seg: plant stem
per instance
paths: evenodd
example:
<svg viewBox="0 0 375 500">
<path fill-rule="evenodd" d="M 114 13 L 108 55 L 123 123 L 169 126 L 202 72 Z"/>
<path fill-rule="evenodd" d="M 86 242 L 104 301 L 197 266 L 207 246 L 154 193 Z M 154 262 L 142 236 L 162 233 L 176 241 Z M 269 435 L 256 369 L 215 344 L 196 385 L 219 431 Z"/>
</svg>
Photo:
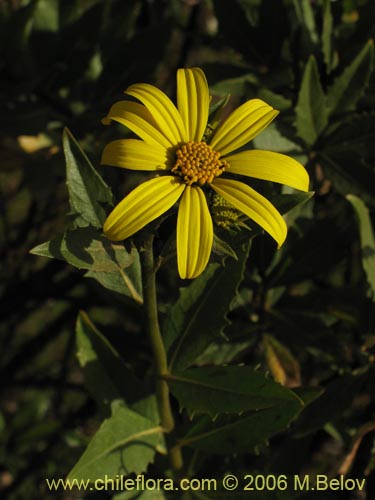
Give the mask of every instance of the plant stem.
<svg viewBox="0 0 375 500">
<path fill-rule="evenodd" d="M 169 434 L 174 430 L 175 424 L 170 402 L 169 388 L 167 382 L 164 378 L 168 373 L 168 366 L 166 353 L 160 330 L 158 318 L 156 283 L 156 268 L 154 263 L 153 246 L 153 240 L 154 236 L 152 234 L 148 236 L 140 255 L 142 270 L 143 297 L 146 316 L 147 328 L 151 345 L 155 365 L 156 377 L 156 392 L 158 408 L 161 425 L 165 433 Z M 172 445 L 168 451 L 171 465 L 174 470 L 179 470 L 182 466 L 182 460 L 180 448 Z"/>
</svg>

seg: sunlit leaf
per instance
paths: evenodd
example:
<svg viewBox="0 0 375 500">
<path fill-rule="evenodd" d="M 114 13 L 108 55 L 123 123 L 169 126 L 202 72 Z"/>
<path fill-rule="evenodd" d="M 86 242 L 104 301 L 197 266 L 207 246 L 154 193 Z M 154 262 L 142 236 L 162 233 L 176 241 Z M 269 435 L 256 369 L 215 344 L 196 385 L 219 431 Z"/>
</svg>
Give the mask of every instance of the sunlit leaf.
<svg viewBox="0 0 375 500">
<path fill-rule="evenodd" d="M 91 164 L 87 157 L 69 131 L 65 128 L 63 136 L 63 147 L 66 161 L 67 183 L 69 194 L 69 200 L 74 227 L 84 227 L 90 225 L 98 228 L 102 227 L 106 217 L 105 204 L 113 207 L 113 198 L 110 190 L 98 173 Z"/>
<path fill-rule="evenodd" d="M 78 268 L 87 270 L 86 276 L 96 279 L 106 288 L 128 296 L 141 303 L 142 299 L 141 272 L 138 252 L 134 246 L 128 252 L 122 244 L 111 242 L 96 229 L 92 227 L 79 227 L 38 246 L 30 250 L 33 254 L 51 258 L 61 259 Z"/>
<path fill-rule="evenodd" d="M 148 419 L 120 404 L 113 404 L 112 416 L 105 420 L 90 442 L 87 448 L 68 476 L 69 479 L 92 480 L 105 477 L 114 478 L 118 475 L 127 475 L 133 472 L 137 474 L 144 472 L 149 463 L 153 461 L 157 447 L 162 437 L 161 428 Z"/>
</svg>

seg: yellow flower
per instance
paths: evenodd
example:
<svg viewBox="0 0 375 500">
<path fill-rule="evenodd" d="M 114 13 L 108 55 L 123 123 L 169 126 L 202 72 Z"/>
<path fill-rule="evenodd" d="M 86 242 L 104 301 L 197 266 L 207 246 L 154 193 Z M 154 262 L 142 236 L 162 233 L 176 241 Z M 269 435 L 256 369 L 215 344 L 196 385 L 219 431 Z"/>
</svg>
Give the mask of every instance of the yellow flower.
<svg viewBox="0 0 375 500">
<path fill-rule="evenodd" d="M 232 112 L 215 130 L 206 143 L 203 138 L 208 123 L 209 103 L 209 91 L 205 76 L 201 68 L 179 69 L 177 73 L 177 108 L 160 89 L 148 84 L 134 84 L 124 92 L 140 102 L 120 101 L 113 105 L 103 123 L 108 124 L 113 120 L 124 125 L 141 138 L 116 140 L 105 146 L 101 163 L 127 169 L 159 172 L 161 175 L 139 185 L 117 205 L 105 221 L 104 232 L 109 239 L 118 241 L 128 238 L 167 211 L 179 200 L 177 223 L 177 258 L 179 275 L 183 278 L 194 278 L 203 272 L 209 260 L 213 241 L 213 225 L 204 190 L 208 186 L 260 226 L 274 238 L 280 248 L 286 237 L 287 229 L 284 219 L 268 200 L 246 184 L 238 180 L 226 178 L 227 173 L 281 183 L 307 192 L 309 179 L 305 168 L 295 160 L 282 154 L 267 151 L 251 150 L 234 153 L 266 128 L 279 112 L 258 98 L 249 100 Z"/>
</svg>

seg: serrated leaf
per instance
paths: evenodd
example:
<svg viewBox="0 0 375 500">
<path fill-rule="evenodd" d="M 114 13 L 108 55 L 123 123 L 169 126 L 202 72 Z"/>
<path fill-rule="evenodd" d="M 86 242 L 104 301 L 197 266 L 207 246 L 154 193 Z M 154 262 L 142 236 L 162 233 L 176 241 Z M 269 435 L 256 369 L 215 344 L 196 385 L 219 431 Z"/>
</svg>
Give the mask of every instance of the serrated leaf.
<svg viewBox="0 0 375 500">
<path fill-rule="evenodd" d="M 31 250 L 32 254 L 63 260 L 80 269 L 88 270 L 85 276 L 93 278 L 100 282 L 104 287 L 130 297 L 142 304 L 141 270 L 138 251 L 133 246 L 129 253 L 122 244 L 112 242 L 102 235 L 100 231 L 93 227 L 79 227 L 38 246 Z"/>
<path fill-rule="evenodd" d="M 310 56 L 305 68 L 299 93 L 296 109 L 296 123 L 297 135 L 304 140 L 306 144 L 310 146 L 315 143 L 319 135 L 327 125 L 328 121 L 328 113 L 326 103 L 326 97 L 323 91 L 320 81 L 320 77 L 316 61 L 314 56 Z"/>
<path fill-rule="evenodd" d="M 113 197 L 109 188 L 98 173 L 94 168 L 81 148 L 68 129 L 65 128 L 63 134 L 63 147 L 66 163 L 66 169 L 67 185 L 69 193 L 69 200 L 73 222 L 73 227 L 85 227 L 90 225 L 97 228 L 102 227 L 106 217 L 104 206 L 106 204 L 113 206 Z"/>
<path fill-rule="evenodd" d="M 277 382 L 283 385 L 287 385 L 289 387 L 295 387 L 301 385 L 301 376 L 299 364 L 289 349 L 282 344 L 270 334 L 263 335 L 263 344 L 266 361 L 271 373 Z"/>
<path fill-rule="evenodd" d="M 368 84 L 373 67 L 374 54 L 373 41 L 369 40 L 359 53 L 353 60 L 336 79 L 332 85 L 327 91 L 327 108 L 330 114 L 347 112 L 355 109 L 356 104 Z"/>
<path fill-rule="evenodd" d="M 297 398 L 294 393 L 269 378 L 267 379 L 263 374 L 245 366 L 224 366 L 222 367 L 209 367 L 193 368 L 179 372 L 175 372 L 166 376 L 167 380 L 172 392 L 179 402 L 181 408 L 186 409 L 190 416 L 201 413 L 207 413 L 213 418 L 222 413 L 240 413 L 245 411 L 271 407 L 287 401 L 295 402 Z"/>
<path fill-rule="evenodd" d="M 180 442 L 181 446 L 186 446 L 227 456 L 232 453 L 249 453 L 255 447 L 262 444 L 268 439 L 278 433 L 286 429 L 288 425 L 298 414 L 302 408 L 302 403 L 296 398 L 283 404 L 254 412 L 250 414 L 235 418 L 227 416 L 220 417 L 214 422 L 205 417 L 199 420 L 197 425 L 193 427 L 185 437 Z"/>
<path fill-rule="evenodd" d="M 232 300 L 243 277 L 243 273 L 251 242 L 249 241 L 232 246 L 239 260 L 230 259 L 226 261 L 225 268 L 214 264 L 207 267 L 206 271 L 188 286 L 182 289 L 178 300 L 169 310 L 163 328 L 164 339 L 170 362 L 170 370 L 182 370 L 192 364 L 197 357 L 220 333 L 228 323 L 226 315 L 229 310 Z"/>
<path fill-rule="evenodd" d="M 119 404 L 113 406 L 112 416 L 104 421 L 81 457 L 67 477 L 71 480 L 75 479 L 82 480 L 93 480 L 105 477 L 114 478 L 118 475 L 127 475 L 131 473 L 139 474 L 145 471 L 149 463 L 153 462 L 158 444 L 162 438 L 161 428 L 148 419 L 129 409 Z"/>
<path fill-rule="evenodd" d="M 143 389 L 141 384 L 136 378 L 133 373 L 125 364 L 119 354 L 105 337 L 101 334 L 90 320 L 86 313 L 81 312 L 77 318 L 76 329 L 77 355 L 79 363 L 83 370 L 85 378 L 85 382 L 90 392 L 97 402 L 106 409 L 114 399 L 124 399 L 129 405 L 139 399 Z"/>
<path fill-rule="evenodd" d="M 375 301 L 375 241 L 373 228 L 368 209 L 362 200 L 356 196 L 352 195 L 347 195 L 346 197 L 353 207 L 356 213 L 359 228 L 363 267 L 367 277 L 367 280 L 372 290 L 373 298 Z"/>
</svg>

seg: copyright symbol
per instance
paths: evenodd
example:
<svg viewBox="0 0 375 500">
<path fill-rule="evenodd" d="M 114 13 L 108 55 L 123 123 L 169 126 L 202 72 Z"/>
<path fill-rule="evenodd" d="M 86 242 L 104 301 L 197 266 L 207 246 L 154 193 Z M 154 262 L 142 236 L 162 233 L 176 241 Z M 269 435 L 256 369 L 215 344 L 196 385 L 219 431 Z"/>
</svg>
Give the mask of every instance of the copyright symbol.
<svg viewBox="0 0 375 500">
<path fill-rule="evenodd" d="M 232 491 L 236 489 L 238 485 L 239 482 L 236 476 L 232 475 L 228 474 L 230 475 L 226 475 L 223 479 L 223 487 L 227 490 Z"/>
</svg>

